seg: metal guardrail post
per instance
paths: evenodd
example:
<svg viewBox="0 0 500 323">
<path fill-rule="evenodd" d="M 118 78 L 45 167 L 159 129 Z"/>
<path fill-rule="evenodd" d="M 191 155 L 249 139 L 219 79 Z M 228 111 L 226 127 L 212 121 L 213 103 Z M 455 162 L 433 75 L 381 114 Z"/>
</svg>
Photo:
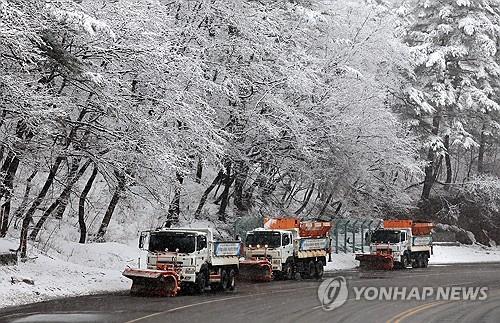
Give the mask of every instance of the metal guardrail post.
<svg viewBox="0 0 500 323">
<path fill-rule="evenodd" d="M 347 220 L 344 226 L 344 253 L 347 253 L 347 227 L 350 221 L 351 220 Z"/>
<path fill-rule="evenodd" d="M 364 220 L 361 225 L 361 252 L 364 253 L 364 248 L 365 244 L 364 233 L 365 223 L 369 220 Z"/>
<path fill-rule="evenodd" d="M 352 233 L 352 240 L 353 238 L 352 245 L 352 252 L 355 253 L 356 251 L 355 243 L 356 229 L 356 225 L 358 222 L 358 220 L 355 220 L 352 226 L 353 226 Z"/>
<path fill-rule="evenodd" d="M 338 229 L 339 225 L 336 224 L 335 227 L 335 253 L 337 254 L 340 252 L 338 251 L 339 245 L 339 240 L 338 233 L 339 235 Z M 339 220 L 338 222 L 340 223 L 341 221 Z"/>
</svg>

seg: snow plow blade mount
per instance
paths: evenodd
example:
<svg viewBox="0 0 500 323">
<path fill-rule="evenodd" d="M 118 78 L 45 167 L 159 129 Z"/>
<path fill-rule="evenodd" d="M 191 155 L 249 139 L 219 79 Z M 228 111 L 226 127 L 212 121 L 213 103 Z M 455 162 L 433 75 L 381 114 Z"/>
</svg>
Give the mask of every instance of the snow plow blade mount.
<svg viewBox="0 0 500 323">
<path fill-rule="evenodd" d="M 241 260 L 239 264 L 239 279 L 242 280 L 256 282 L 270 282 L 272 279 L 272 267 L 271 263 L 267 260 L 249 259 Z"/>
<path fill-rule="evenodd" d="M 177 272 L 172 269 L 158 270 L 140 269 L 126 268 L 122 274 L 126 277 L 132 280 L 131 294 L 139 296 L 158 296 L 163 297 L 172 296 L 176 296 L 180 290 L 180 278 Z"/>
<path fill-rule="evenodd" d="M 392 255 L 386 254 L 357 254 L 355 258 L 356 260 L 360 261 L 360 268 L 364 269 L 375 270 L 392 270 L 394 267 L 394 259 Z"/>
</svg>

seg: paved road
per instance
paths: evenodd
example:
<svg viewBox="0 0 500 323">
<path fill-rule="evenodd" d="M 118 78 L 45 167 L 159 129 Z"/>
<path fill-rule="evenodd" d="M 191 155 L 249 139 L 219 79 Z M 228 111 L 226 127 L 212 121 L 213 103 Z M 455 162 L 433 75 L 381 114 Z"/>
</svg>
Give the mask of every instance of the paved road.
<svg viewBox="0 0 500 323">
<path fill-rule="evenodd" d="M 151 298 L 131 297 L 125 293 L 88 296 L 51 301 L 6 309 L 0 311 L 0 322 L 26 323 L 31 322 L 119 322 L 123 323 L 186 322 L 190 323 L 231 322 L 245 323 L 254 322 L 384 322 L 388 323 L 415 322 L 500 322 L 500 263 L 445 266 L 432 266 L 426 269 L 416 269 L 388 272 L 370 272 L 348 271 L 336 273 L 347 278 L 349 294 L 346 303 L 333 311 L 324 311 L 316 294 L 320 281 L 307 280 L 301 281 L 281 281 L 257 284 L 240 284 L 234 293 L 211 293 L 195 296 L 181 296 L 173 298 Z M 390 287 L 410 290 L 414 285 L 422 291 L 424 287 L 437 286 L 452 288 L 473 287 L 488 287 L 487 300 L 465 301 L 461 300 L 445 301 L 429 297 L 425 300 L 400 300 L 396 301 L 356 299 L 354 288 L 369 287 Z"/>
</svg>

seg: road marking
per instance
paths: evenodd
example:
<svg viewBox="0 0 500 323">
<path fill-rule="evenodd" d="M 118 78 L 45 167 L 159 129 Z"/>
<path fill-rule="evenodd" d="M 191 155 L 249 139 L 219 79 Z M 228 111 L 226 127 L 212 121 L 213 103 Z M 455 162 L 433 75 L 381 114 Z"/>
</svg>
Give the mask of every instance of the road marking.
<svg viewBox="0 0 500 323">
<path fill-rule="evenodd" d="M 411 308 L 400 313 L 385 322 L 388 323 L 400 323 L 401 321 L 402 320 L 407 318 L 425 309 L 433 307 L 442 304 L 452 303 L 449 301 L 434 301 L 436 302 L 428 303 L 415 307 Z M 462 283 L 452 284 L 446 286 L 457 286 L 470 284 L 475 282 L 464 282 Z M 489 294 L 488 297 L 490 296 Z"/>
<path fill-rule="evenodd" d="M 236 299 L 247 298 L 263 295 L 281 293 L 291 292 L 295 292 L 298 288 L 292 288 L 294 289 L 281 290 L 266 292 L 253 294 L 236 296 L 216 299 L 182 306 L 174 308 L 164 311 L 151 314 L 131 320 L 124 323 L 134 323 L 139 322 L 143 320 L 161 315 L 173 312 L 184 309 L 202 305 Z M 317 286 L 311 286 L 309 287 L 302 287 L 299 289 L 317 289 Z"/>
<path fill-rule="evenodd" d="M 435 307 L 435 306 L 447 303 L 449 302 L 440 301 L 429 303 L 428 303 L 415 307 L 409 309 L 400 313 L 392 318 L 386 321 L 386 323 L 400 323 L 402 319 L 403 320 L 411 316 L 429 308 Z"/>
</svg>

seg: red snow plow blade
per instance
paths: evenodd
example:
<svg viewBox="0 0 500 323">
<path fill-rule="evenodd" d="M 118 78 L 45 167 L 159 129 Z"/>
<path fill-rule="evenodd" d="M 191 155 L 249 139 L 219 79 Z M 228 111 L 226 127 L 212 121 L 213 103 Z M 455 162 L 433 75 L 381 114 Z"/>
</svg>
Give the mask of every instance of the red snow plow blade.
<svg viewBox="0 0 500 323">
<path fill-rule="evenodd" d="M 386 254 L 378 253 L 376 254 L 357 254 L 355 258 L 356 260 L 360 261 L 360 268 L 364 269 L 377 270 L 392 270 L 394 267 L 394 257 L 390 254 Z"/>
<path fill-rule="evenodd" d="M 239 280 L 268 282 L 272 280 L 272 266 L 269 260 L 249 259 L 240 260 L 239 265 L 239 276 Z"/>
<path fill-rule="evenodd" d="M 180 278 L 178 273 L 174 270 L 173 266 L 169 267 L 165 266 L 165 268 L 156 270 L 150 269 L 140 269 L 126 268 L 122 274 L 126 277 L 132 280 L 131 294 L 141 296 L 159 296 L 163 297 L 170 296 L 176 296 L 180 289 Z"/>
</svg>

